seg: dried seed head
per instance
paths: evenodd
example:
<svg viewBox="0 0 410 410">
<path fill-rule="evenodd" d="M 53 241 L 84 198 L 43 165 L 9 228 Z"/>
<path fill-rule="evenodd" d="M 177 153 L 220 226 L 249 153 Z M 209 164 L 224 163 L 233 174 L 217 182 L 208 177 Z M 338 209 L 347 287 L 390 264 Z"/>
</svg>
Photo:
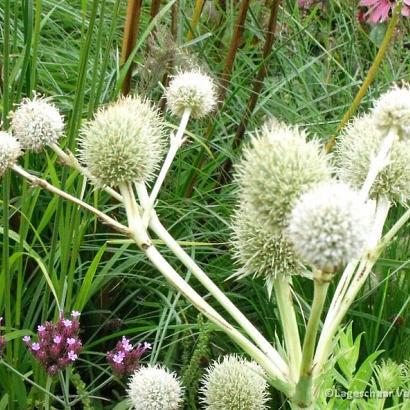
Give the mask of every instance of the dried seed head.
<svg viewBox="0 0 410 410">
<path fill-rule="evenodd" d="M 181 408 L 183 397 L 183 389 L 180 382 L 175 373 L 169 371 L 163 367 L 155 366 L 143 367 L 136 371 L 130 379 L 128 386 L 128 393 L 130 404 L 134 410 L 177 410 Z"/>
<path fill-rule="evenodd" d="M 165 94 L 170 111 L 175 115 L 181 117 L 185 109 L 190 109 L 192 118 L 202 118 L 215 109 L 217 101 L 216 92 L 216 88 L 212 79 L 207 75 L 198 71 L 188 71 L 177 74 L 171 81 L 167 89 Z"/>
<path fill-rule="evenodd" d="M 269 408 L 266 404 L 269 398 L 268 393 L 268 385 L 262 368 L 255 362 L 246 360 L 235 355 L 228 355 L 221 360 L 215 361 L 208 369 L 202 380 L 202 386 L 200 390 L 202 394 L 201 400 L 204 404 L 206 410 L 263 410 Z"/>
<path fill-rule="evenodd" d="M 303 195 L 299 200 L 292 211 L 289 226 L 286 232 L 294 247 L 296 253 L 308 264 L 323 271 L 332 272 L 337 268 L 359 257 L 364 250 L 370 230 L 369 208 L 361 202 L 358 193 L 345 184 L 334 181 L 320 184 Z"/>
<path fill-rule="evenodd" d="M 126 97 L 98 111 L 93 120 L 85 124 L 81 132 L 80 149 L 80 158 L 98 182 L 103 185 L 114 186 L 126 182 L 141 182 L 150 180 L 158 166 L 164 149 L 164 139 L 163 124 L 157 110 L 146 100 L 136 97 Z"/>
<path fill-rule="evenodd" d="M 22 154 L 21 149 L 19 142 L 13 136 L 6 132 L 0 130 L 0 178 L 6 172 L 8 168 L 12 167 L 17 161 L 18 157 Z"/>
<path fill-rule="evenodd" d="M 13 135 L 19 140 L 22 149 L 37 152 L 41 151 L 44 147 L 58 142 L 63 133 L 64 125 L 63 118 L 56 107 L 46 99 L 42 98 L 36 98 L 32 99 L 23 99 L 21 103 L 11 116 L 11 128 Z"/>
<path fill-rule="evenodd" d="M 244 151 L 242 160 L 238 164 L 236 177 L 243 200 L 248 204 L 248 208 L 252 218 L 271 233 L 279 231 L 287 225 L 289 214 L 299 196 L 318 183 L 330 178 L 330 170 L 325 153 L 321 148 L 317 140 L 306 141 L 306 135 L 304 131 L 296 127 L 291 127 L 277 121 L 273 121 L 263 127 L 261 132 L 253 136 L 250 144 Z"/>
<path fill-rule="evenodd" d="M 386 133 L 375 125 L 375 116 L 370 114 L 366 114 L 355 118 L 345 129 L 338 139 L 336 146 L 336 158 L 337 172 L 340 179 L 355 188 L 360 189 L 364 182 L 368 173 L 371 162 L 378 152 Z M 374 183 L 370 192 L 370 198 L 375 199 L 382 196 L 386 196 L 390 201 L 405 204 L 410 197 L 410 144 L 408 140 L 396 139 L 391 149 L 388 163 L 378 175 Z"/>
</svg>

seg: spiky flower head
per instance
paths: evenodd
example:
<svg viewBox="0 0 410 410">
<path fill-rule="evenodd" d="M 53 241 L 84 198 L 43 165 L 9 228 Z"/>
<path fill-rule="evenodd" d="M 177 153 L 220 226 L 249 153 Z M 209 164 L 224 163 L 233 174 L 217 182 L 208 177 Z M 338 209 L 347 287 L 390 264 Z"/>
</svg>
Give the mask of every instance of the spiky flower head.
<svg viewBox="0 0 410 410">
<path fill-rule="evenodd" d="M 8 133 L 4 131 L 0 131 L 0 178 L 6 172 L 8 168 L 12 167 L 16 162 L 18 158 L 21 154 L 21 148 L 19 142 L 13 136 Z"/>
<path fill-rule="evenodd" d="M 407 84 L 400 88 L 395 86 L 381 96 L 375 103 L 373 110 L 373 114 L 377 127 L 385 131 L 392 127 L 396 127 L 401 138 L 410 139 L 410 86 Z"/>
<path fill-rule="evenodd" d="M 340 266 L 360 256 L 366 245 L 370 227 L 369 209 L 361 201 L 358 193 L 350 188 L 347 184 L 333 181 L 320 184 L 304 194 L 299 200 L 292 211 L 287 234 L 294 246 L 296 253 L 308 264 L 320 270 L 327 272 L 332 272 Z"/>
<path fill-rule="evenodd" d="M 215 83 L 209 76 L 197 70 L 191 71 L 182 72 L 173 77 L 167 89 L 165 94 L 170 111 L 175 115 L 181 117 L 186 109 L 190 109 L 192 117 L 197 119 L 205 116 L 215 109 L 217 101 Z"/>
<path fill-rule="evenodd" d="M 345 129 L 338 139 L 336 146 L 336 158 L 337 172 L 341 180 L 352 186 L 353 188 L 360 189 L 364 182 L 368 173 L 371 162 L 379 151 L 383 140 L 385 136 L 385 132 L 379 129 L 375 124 L 374 116 L 370 114 L 364 114 L 354 119 Z M 408 140 L 396 139 L 394 142 L 390 151 L 389 162 L 381 171 L 378 175 L 374 183 L 370 192 L 370 196 L 373 200 L 386 195 L 388 199 L 393 202 L 405 203 L 410 197 L 410 144 Z"/>
<path fill-rule="evenodd" d="M 380 390 L 385 391 L 392 391 L 398 389 L 402 384 L 406 376 L 405 365 L 396 363 L 390 359 L 386 360 L 388 361 L 382 360 L 380 364 L 374 366 L 375 377 L 378 383 Z"/>
<path fill-rule="evenodd" d="M 264 277 L 269 295 L 271 294 L 274 279 L 278 276 L 284 275 L 299 274 L 304 270 L 303 265 L 295 253 L 292 246 L 286 238 L 279 232 L 273 233 L 263 228 L 256 219 L 253 219 L 246 202 L 242 201 L 237 208 L 232 220 L 233 238 L 232 243 L 234 251 L 234 257 L 237 263 L 241 267 L 235 276 L 241 278 L 250 275 L 257 277 Z"/>
<path fill-rule="evenodd" d="M 171 372 L 163 367 L 157 366 L 148 366 L 141 368 L 132 375 L 128 385 L 128 394 L 130 403 L 134 410 L 177 410 L 181 408 L 183 397 L 183 389 L 180 382 L 175 373 Z"/>
<path fill-rule="evenodd" d="M 255 361 L 248 361 L 236 355 L 228 355 L 221 360 L 215 361 L 208 369 L 202 380 L 202 385 L 200 391 L 202 395 L 201 401 L 203 402 L 206 410 L 262 410 L 268 408 L 266 404 L 269 398 L 268 393 L 268 385 L 262 368 Z"/>
<path fill-rule="evenodd" d="M 330 170 L 325 153 L 316 139 L 306 142 L 306 135 L 304 131 L 294 126 L 288 126 L 277 121 L 273 121 L 263 127 L 260 133 L 254 135 L 249 146 L 244 151 L 242 160 L 238 164 L 236 177 L 243 199 L 249 206 L 249 211 L 254 219 L 271 232 L 276 232 L 286 226 L 289 214 L 299 196 L 316 184 L 330 178 Z"/>
<path fill-rule="evenodd" d="M 13 134 L 19 141 L 23 149 L 36 152 L 40 151 L 46 146 L 56 143 L 63 134 L 64 124 L 63 118 L 58 110 L 48 99 L 36 97 L 32 99 L 23 99 L 21 103 L 11 116 L 11 129 Z"/>
<path fill-rule="evenodd" d="M 126 182 L 142 182 L 150 180 L 160 161 L 164 147 L 164 139 L 163 124 L 158 112 L 148 101 L 137 96 L 121 98 L 116 102 L 98 111 L 93 120 L 86 123 L 81 132 L 80 147 L 80 158 L 100 185 L 116 186 Z"/>
</svg>

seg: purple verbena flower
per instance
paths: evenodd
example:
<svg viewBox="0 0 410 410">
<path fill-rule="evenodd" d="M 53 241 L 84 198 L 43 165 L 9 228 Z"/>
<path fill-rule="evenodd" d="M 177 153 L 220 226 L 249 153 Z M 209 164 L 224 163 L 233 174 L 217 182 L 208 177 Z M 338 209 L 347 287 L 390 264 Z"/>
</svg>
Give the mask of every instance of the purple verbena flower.
<svg viewBox="0 0 410 410">
<path fill-rule="evenodd" d="M 139 368 L 139 363 L 140 359 L 145 352 L 151 348 L 150 344 L 145 342 L 144 345 L 140 343 L 134 348 L 130 342 L 127 338 L 123 336 L 121 340 L 118 341 L 115 348 L 107 353 L 107 360 L 111 367 L 114 374 L 119 377 L 123 377 L 131 374 Z"/>
<path fill-rule="evenodd" d="M 31 342 L 30 336 L 25 336 L 23 340 L 31 353 L 40 363 L 45 369 L 49 375 L 55 375 L 66 367 L 74 362 L 77 358 L 82 349 L 82 344 L 79 338 L 80 325 L 76 315 L 72 315 L 72 320 L 66 319 L 61 315 L 59 320 L 55 323 L 47 322 L 38 326 L 37 338 L 37 342 Z"/>
</svg>

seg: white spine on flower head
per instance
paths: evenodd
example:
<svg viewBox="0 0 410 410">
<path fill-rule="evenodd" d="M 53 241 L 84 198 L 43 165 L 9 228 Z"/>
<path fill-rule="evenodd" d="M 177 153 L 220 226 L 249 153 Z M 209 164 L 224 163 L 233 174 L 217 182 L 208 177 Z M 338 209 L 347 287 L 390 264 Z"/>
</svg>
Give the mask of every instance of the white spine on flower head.
<svg viewBox="0 0 410 410">
<path fill-rule="evenodd" d="M 343 183 L 333 181 L 320 184 L 303 195 L 296 204 L 292 212 L 287 233 L 290 240 L 293 244 L 296 252 L 306 263 L 317 269 L 328 272 L 332 272 L 337 268 L 361 256 L 366 246 L 371 226 L 370 221 L 369 208 L 361 201 L 358 193 Z"/>
<path fill-rule="evenodd" d="M 63 134 L 64 126 L 63 118 L 55 106 L 43 98 L 36 98 L 32 99 L 23 99 L 21 103 L 11 116 L 11 129 L 13 134 L 19 141 L 22 149 L 37 152 L 41 151 L 44 147 L 58 142 L 58 141 Z"/>
<path fill-rule="evenodd" d="M 410 85 L 405 85 L 400 88 L 396 86 L 385 93 L 374 103 L 373 114 L 376 124 L 380 129 L 387 130 L 392 127 L 395 127 L 398 131 L 400 138 L 410 140 Z"/>
<path fill-rule="evenodd" d="M 376 126 L 374 114 L 365 114 L 355 118 L 352 122 L 350 122 L 338 139 L 336 145 L 336 157 L 337 173 L 341 180 L 347 183 L 357 190 L 361 188 L 368 174 L 371 163 L 378 153 L 386 134 L 385 132 Z M 410 141 L 396 138 L 391 148 L 387 165 L 380 171 L 375 180 L 370 191 L 370 198 L 375 199 L 385 196 L 392 202 L 405 204 L 410 198 Z"/>
<path fill-rule="evenodd" d="M 137 96 L 121 98 L 116 102 L 98 111 L 93 120 L 85 124 L 81 131 L 80 146 L 80 158 L 100 185 L 116 186 L 122 183 L 133 182 L 145 182 L 151 179 L 160 162 L 164 149 L 165 143 L 163 122 L 157 110 L 146 100 Z"/>
<path fill-rule="evenodd" d="M 0 178 L 6 172 L 8 168 L 12 167 L 16 162 L 18 158 L 21 154 L 21 148 L 19 142 L 13 136 L 6 132 L 0 130 Z"/>
<path fill-rule="evenodd" d="M 167 104 L 171 112 L 176 116 L 181 117 L 186 109 L 190 109 L 192 118 L 202 118 L 215 109 L 217 103 L 216 88 L 213 80 L 207 75 L 199 71 L 182 72 L 174 76 L 166 90 L 165 96 L 167 100 Z"/>
<path fill-rule="evenodd" d="M 307 141 L 305 132 L 297 127 L 293 126 L 288 126 L 278 121 L 273 121 L 264 126 L 261 131 L 252 137 L 250 144 L 244 151 L 243 156 L 236 168 L 236 178 L 242 198 L 248 205 L 248 211 L 251 217 L 271 233 L 278 232 L 287 226 L 289 214 L 299 196 L 318 183 L 330 178 L 331 171 L 324 151 L 318 141 L 314 139 Z"/>
<path fill-rule="evenodd" d="M 180 382 L 175 373 L 169 371 L 163 367 L 155 366 L 142 367 L 132 375 L 128 384 L 128 390 L 129 402 L 134 410 L 177 410 L 181 408 L 183 399 L 183 389 Z"/>
<path fill-rule="evenodd" d="M 207 410 L 263 410 L 268 408 L 266 404 L 269 398 L 268 393 L 268 385 L 262 368 L 255 361 L 248 361 L 235 355 L 228 355 L 221 360 L 215 361 L 208 369 L 202 380 L 202 385 L 200 391 L 202 395 L 201 400 Z"/>
</svg>

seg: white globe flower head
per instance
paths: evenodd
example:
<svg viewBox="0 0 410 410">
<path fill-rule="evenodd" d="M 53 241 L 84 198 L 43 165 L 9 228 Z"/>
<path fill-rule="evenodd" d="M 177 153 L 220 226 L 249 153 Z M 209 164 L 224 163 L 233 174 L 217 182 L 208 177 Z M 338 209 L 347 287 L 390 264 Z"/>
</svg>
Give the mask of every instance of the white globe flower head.
<svg viewBox="0 0 410 410">
<path fill-rule="evenodd" d="M 22 154 L 20 145 L 18 141 L 13 136 L 6 132 L 0 130 L 0 177 L 3 176 L 6 171 L 11 167 L 16 164 L 18 157 Z"/>
<path fill-rule="evenodd" d="M 207 410 L 263 410 L 268 408 L 266 403 L 269 399 L 268 390 L 268 386 L 263 369 L 255 361 L 248 361 L 236 355 L 228 355 L 221 360 L 215 361 L 208 369 L 202 380 L 202 385 L 200 391 L 202 395 L 201 400 Z"/>
<path fill-rule="evenodd" d="M 175 373 L 169 371 L 163 367 L 155 366 L 146 366 L 139 369 L 132 375 L 128 384 L 128 393 L 130 404 L 134 410 L 177 410 L 181 408 L 183 400 L 183 389 L 180 382 Z"/>
<path fill-rule="evenodd" d="M 251 215 L 248 204 L 242 200 L 236 210 L 232 221 L 234 258 L 237 264 L 242 267 L 233 275 L 240 279 L 248 275 L 253 275 L 253 277 L 261 277 L 265 280 L 269 296 L 271 295 L 274 280 L 279 276 L 288 275 L 302 274 L 305 269 L 301 261 L 295 253 L 292 245 L 280 232 L 276 233 L 272 233 L 261 225 Z"/>
<path fill-rule="evenodd" d="M 394 127 L 398 130 L 399 136 L 403 139 L 410 139 L 410 86 L 407 84 L 400 88 L 396 86 L 391 89 L 380 97 L 375 103 L 373 110 L 373 115 L 377 126 L 383 130 L 387 130 L 392 127 Z"/>
<path fill-rule="evenodd" d="M 361 256 L 365 249 L 371 228 L 369 207 L 360 200 L 359 193 L 351 189 L 347 184 L 332 181 L 318 185 L 303 195 L 296 204 L 291 214 L 287 235 L 294 246 L 295 251 L 306 263 L 319 270 L 331 273 L 341 266 Z"/>
<path fill-rule="evenodd" d="M 385 136 L 385 132 L 376 126 L 374 115 L 370 114 L 366 114 L 355 118 L 345 129 L 338 139 L 336 145 L 336 158 L 337 172 L 340 179 L 358 190 L 362 187 L 369 171 L 370 164 L 379 151 L 383 140 Z M 375 199 L 382 196 L 386 196 L 390 201 L 405 204 L 410 198 L 410 141 L 396 138 L 390 151 L 388 164 L 380 171 L 370 191 L 370 198 Z"/>
<path fill-rule="evenodd" d="M 35 98 L 33 99 L 23 99 L 21 103 L 11 116 L 11 128 L 13 135 L 19 140 L 22 149 L 36 152 L 40 152 L 43 148 L 52 144 L 57 143 L 63 134 L 64 126 L 63 118 L 57 108 L 45 98 Z"/>
<path fill-rule="evenodd" d="M 297 127 L 291 126 L 276 121 L 272 121 L 263 127 L 261 131 L 252 137 L 250 144 L 244 151 L 243 156 L 236 168 L 236 179 L 243 199 L 248 205 L 249 212 L 252 218 L 271 233 L 277 232 L 287 226 L 289 214 L 300 195 L 315 185 L 330 178 L 331 170 L 325 153 L 319 142 L 314 139 L 307 141 L 305 132 Z"/>
<path fill-rule="evenodd" d="M 150 180 L 158 166 L 164 150 L 165 140 L 163 123 L 158 111 L 146 100 L 137 96 L 121 98 L 116 102 L 98 111 L 93 120 L 85 124 L 81 131 L 80 146 L 80 158 L 100 185 L 114 186 L 128 182 L 145 182 Z"/>
<path fill-rule="evenodd" d="M 181 117 L 186 109 L 191 109 L 191 117 L 198 119 L 203 117 L 215 109 L 217 103 L 216 88 L 213 80 L 207 75 L 199 71 L 182 72 L 174 76 L 166 90 L 165 96 L 167 100 L 167 104 L 171 112 L 176 116 Z"/>
</svg>

